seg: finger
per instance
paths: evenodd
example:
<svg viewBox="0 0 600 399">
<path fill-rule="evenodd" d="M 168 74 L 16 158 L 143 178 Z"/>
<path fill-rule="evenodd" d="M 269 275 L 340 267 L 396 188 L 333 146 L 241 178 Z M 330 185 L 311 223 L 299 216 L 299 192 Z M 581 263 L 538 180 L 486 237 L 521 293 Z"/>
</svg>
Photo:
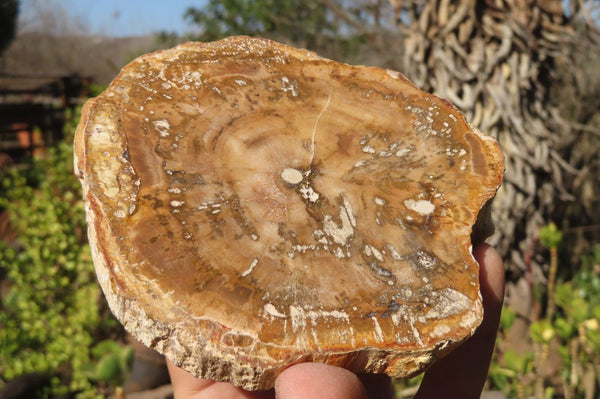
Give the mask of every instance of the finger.
<svg viewBox="0 0 600 399">
<path fill-rule="evenodd" d="M 200 379 L 196 378 L 191 374 L 173 364 L 171 361 L 167 360 L 167 364 L 173 387 L 175 399 L 273 399 L 274 395 L 272 391 L 264 391 L 248 392 L 236 387 L 232 384 L 205 379 Z"/>
<path fill-rule="evenodd" d="M 304 399 L 308 398 L 321 399 L 368 399 L 365 388 L 358 377 L 353 373 L 345 369 L 320 363 L 302 363 L 290 367 L 282 372 L 276 380 L 275 385 L 276 399 Z"/>
<path fill-rule="evenodd" d="M 474 255 L 480 266 L 480 286 L 484 310 L 484 317 L 482 323 L 473 336 L 446 357 L 434 364 L 426 373 L 418 393 L 415 399 L 425 399 L 442 397 L 449 398 L 479 398 L 486 379 L 493 352 L 501 312 L 504 293 L 504 269 L 502 259 L 496 250 L 484 243 L 475 248 Z"/>
</svg>

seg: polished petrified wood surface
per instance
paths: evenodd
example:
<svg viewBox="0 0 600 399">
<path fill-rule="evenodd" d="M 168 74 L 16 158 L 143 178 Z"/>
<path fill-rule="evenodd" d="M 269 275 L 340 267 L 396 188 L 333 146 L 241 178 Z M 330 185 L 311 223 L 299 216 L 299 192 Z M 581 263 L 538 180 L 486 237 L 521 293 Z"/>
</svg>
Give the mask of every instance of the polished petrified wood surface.
<svg viewBox="0 0 600 399">
<path fill-rule="evenodd" d="M 127 66 L 104 93 L 86 104 L 76 138 L 76 167 L 83 184 L 88 208 L 89 235 L 99 279 L 112 310 L 131 333 L 197 376 L 229 381 L 250 390 L 269 388 L 277 374 L 288 365 L 303 361 L 318 361 L 342 366 L 357 372 L 384 372 L 397 377 L 413 375 L 473 332 L 482 318 L 477 265 L 471 254 L 471 232 L 481 207 L 493 196 L 502 178 L 503 162 L 497 143 L 473 130 L 454 106 L 419 90 L 397 72 L 377 68 L 354 67 L 319 58 L 315 54 L 261 39 L 232 38 L 213 43 L 189 43 L 138 58 Z"/>
</svg>

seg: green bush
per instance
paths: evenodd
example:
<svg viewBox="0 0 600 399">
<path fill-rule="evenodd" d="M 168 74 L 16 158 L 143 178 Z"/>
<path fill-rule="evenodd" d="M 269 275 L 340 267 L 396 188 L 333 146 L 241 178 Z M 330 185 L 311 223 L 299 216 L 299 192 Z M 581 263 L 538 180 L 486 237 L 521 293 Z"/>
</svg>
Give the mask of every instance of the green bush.
<svg viewBox="0 0 600 399">
<path fill-rule="evenodd" d="M 502 390 L 507 396 L 520 398 L 533 397 L 537 399 L 556 397 L 563 397 L 568 399 L 597 397 L 600 384 L 600 246 L 596 247 L 589 255 L 582 257 L 580 265 L 569 266 L 567 275 L 571 276 L 568 281 L 555 281 L 559 266 L 557 250 L 562 240 L 562 233 L 555 225 L 551 224 L 540 229 L 540 243 L 550 251 L 550 264 L 547 283 L 539 288 L 543 290 L 539 298 L 546 297 L 545 316 L 537 320 L 533 319 L 529 325 L 528 350 L 523 350 L 519 353 L 505 345 L 507 332 L 515 321 L 516 315 L 510 307 L 505 307 L 500 324 L 499 344 L 496 359 L 490 370 L 490 381 L 493 388 Z M 548 375 L 544 369 L 551 351 L 558 351 L 560 364 L 559 375 Z M 559 265 L 564 268 L 568 265 Z"/>
<path fill-rule="evenodd" d="M 66 140 L 48 151 L 44 159 L 35 159 L 29 169 L 22 171 L 16 169 L 5 171 L 1 177 L 0 208 L 8 213 L 12 232 L 16 234 L 15 242 L 0 242 L 0 267 L 4 270 L 11 288 L 3 297 L 0 304 L 0 380 L 7 381 L 24 374 L 37 372 L 51 376 L 51 385 L 40 389 L 37 394 L 42 397 L 65 393 L 74 393 L 83 398 L 97 396 L 94 381 L 85 373 L 84 366 L 95 360 L 91 351 L 96 341 L 115 325 L 114 319 L 101 315 L 101 292 L 96 281 L 86 234 L 84 207 L 79 183 L 73 175 L 72 138 L 77 119 L 71 116 L 65 127 Z"/>
</svg>

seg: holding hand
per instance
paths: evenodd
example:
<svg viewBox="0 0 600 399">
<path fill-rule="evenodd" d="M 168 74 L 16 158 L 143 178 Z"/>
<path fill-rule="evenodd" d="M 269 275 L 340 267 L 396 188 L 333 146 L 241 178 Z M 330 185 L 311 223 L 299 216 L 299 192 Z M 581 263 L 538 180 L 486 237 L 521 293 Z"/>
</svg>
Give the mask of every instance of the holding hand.
<svg viewBox="0 0 600 399">
<path fill-rule="evenodd" d="M 447 356 L 428 369 L 415 399 L 451 398 L 466 399 L 480 397 L 487 375 L 493 352 L 504 295 L 504 270 L 502 261 L 498 253 L 489 244 L 482 244 L 474 249 L 474 255 L 480 266 L 480 286 L 484 309 L 484 320 L 473 336 Z M 303 363 L 292 366 L 281 373 L 277 379 L 273 390 L 267 391 L 247 392 L 230 384 L 209 380 L 197 379 L 187 372 L 168 362 L 169 370 L 174 389 L 175 399 L 313 399 L 388 399 L 394 397 L 390 378 L 384 375 L 370 375 L 358 376 L 345 369 L 318 363 Z"/>
</svg>

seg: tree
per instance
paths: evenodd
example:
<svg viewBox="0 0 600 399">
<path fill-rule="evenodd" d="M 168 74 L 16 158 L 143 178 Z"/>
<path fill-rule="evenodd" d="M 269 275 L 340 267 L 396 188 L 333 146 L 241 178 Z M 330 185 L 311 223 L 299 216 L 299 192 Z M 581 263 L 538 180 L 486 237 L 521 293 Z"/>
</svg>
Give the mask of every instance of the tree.
<svg viewBox="0 0 600 399">
<path fill-rule="evenodd" d="M 201 33 L 198 39 L 204 41 L 216 40 L 231 35 L 244 35 L 265 37 L 314 50 L 327 50 L 334 46 L 344 55 L 356 50 L 357 45 L 364 42 L 364 36 L 344 23 L 331 8 L 319 1 L 309 0 L 262 0 L 258 1 L 240 0 L 210 0 L 203 9 L 189 8 L 184 17 L 201 28 Z M 337 6 L 335 1 L 327 1 L 330 5 Z"/>
<path fill-rule="evenodd" d="M 584 168 L 574 150 L 579 141 L 591 134 L 565 118 L 561 112 L 571 100 L 561 88 L 581 79 L 582 69 L 572 62 L 599 50 L 598 29 L 592 16 L 599 1 L 578 1 L 544 0 L 449 1 L 445 0 L 391 0 L 406 47 L 402 62 L 402 71 L 419 86 L 451 101 L 467 115 L 467 119 L 482 131 L 497 138 L 506 155 L 505 182 L 494 204 L 494 213 L 498 232 L 495 243 L 504 255 L 510 258 L 513 271 L 517 273 L 525 264 L 523 255 L 531 237 L 535 236 L 540 227 L 553 220 L 563 226 L 588 224 L 595 217 L 585 213 L 579 192 L 582 181 L 595 179 Z M 584 85 L 571 85 L 576 99 L 593 84 L 588 76 Z"/>
<path fill-rule="evenodd" d="M 0 4 L 0 55 L 5 50 L 14 38 L 16 31 L 16 25 L 19 8 L 19 0 L 3 0 Z"/>
</svg>

